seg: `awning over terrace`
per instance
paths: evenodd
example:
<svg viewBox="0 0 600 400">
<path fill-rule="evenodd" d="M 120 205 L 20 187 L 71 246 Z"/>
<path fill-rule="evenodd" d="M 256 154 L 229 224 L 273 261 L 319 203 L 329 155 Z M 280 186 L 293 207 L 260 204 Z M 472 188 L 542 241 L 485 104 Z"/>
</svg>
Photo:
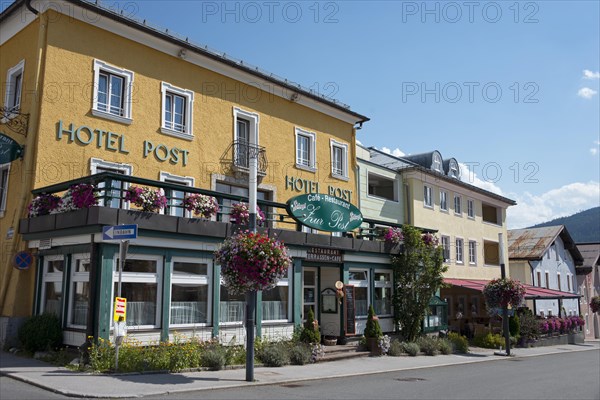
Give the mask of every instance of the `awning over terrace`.
<svg viewBox="0 0 600 400">
<path fill-rule="evenodd" d="M 525 299 L 572 299 L 581 297 L 580 295 L 572 293 L 538 287 L 526 284 L 521 284 L 526 288 Z M 485 280 L 459 279 L 445 278 L 443 282 L 454 286 L 458 286 L 479 291 L 483 291 L 483 289 L 489 281 Z"/>
</svg>

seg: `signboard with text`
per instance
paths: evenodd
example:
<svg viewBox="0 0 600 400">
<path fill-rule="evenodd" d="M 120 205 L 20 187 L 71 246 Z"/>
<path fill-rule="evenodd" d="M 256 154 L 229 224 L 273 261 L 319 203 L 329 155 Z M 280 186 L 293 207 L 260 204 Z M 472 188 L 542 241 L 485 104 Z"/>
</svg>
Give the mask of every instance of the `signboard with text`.
<svg viewBox="0 0 600 400">
<path fill-rule="evenodd" d="M 4 134 L 0 133 L 0 165 L 9 163 L 18 158 L 21 158 L 23 154 L 23 147 L 20 145 L 13 139 Z"/>
<path fill-rule="evenodd" d="M 340 198 L 324 194 L 314 193 L 316 194 L 307 194 L 294 197 L 288 200 L 287 205 L 287 211 L 298 222 L 311 228 L 322 231 L 337 232 L 347 232 L 359 227 L 362 223 L 363 219 L 362 214 L 359 209 L 350 203 Z"/>
<path fill-rule="evenodd" d="M 116 322 L 123 321 L 127 320 L 126 319 L 126 298 L 118 297 L 115 298 L 115 299 L 113 320 Z"/>
</svg>

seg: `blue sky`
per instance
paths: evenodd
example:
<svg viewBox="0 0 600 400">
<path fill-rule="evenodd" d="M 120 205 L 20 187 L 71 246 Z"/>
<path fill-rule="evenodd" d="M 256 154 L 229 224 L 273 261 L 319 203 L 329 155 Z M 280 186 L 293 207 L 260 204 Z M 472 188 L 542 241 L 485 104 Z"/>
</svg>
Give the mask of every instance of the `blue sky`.
<svg viewBox="0 0 600 400">
<path fill-rule="evenodd" d="M 508 228 L 522 227 L 600 205 L 600 108 L 599 104 L 600 36 L 600 1 L 321 1 L 119 1 L 102 1 L 104 5 L 190 38 L 193 42 L 205 45 L 340 100 L 371 119 L 358 134 L 361 144 L 400 153 L 417 153 L 438 149 L 444 157 L 454 157 L 469 166 L 472 171 L 463 171 L 463 179 L 516 200 L 520 205 L 508 209 Z"/>
</svg>

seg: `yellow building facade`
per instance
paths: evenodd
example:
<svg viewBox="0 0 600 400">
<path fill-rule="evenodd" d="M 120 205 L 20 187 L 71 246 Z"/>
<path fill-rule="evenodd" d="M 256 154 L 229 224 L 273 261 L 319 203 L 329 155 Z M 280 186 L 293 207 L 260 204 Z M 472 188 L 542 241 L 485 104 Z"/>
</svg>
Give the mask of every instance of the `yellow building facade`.
<svg viewBox="0 0 600 400">
<path fill-rule="evenodd" d="M 16 0 L 0 17 L 0 77 L 3 89 L 1 133 L 24 147 L 24 156 L 1 166 L 3 174 L 0 246 L 2 253 L 0 276 L 0 315 L 4 317 L 24 317 L 36 311 L 36 268 L 15 269 L 15 256 L 22 251 L 37 251 L 42 235 L 30 235 L 26 241 L 19 231 L 19 220 L 27 217 L 27 207 L 32 198 L 31 191 L 105 171 L 157 181 L 162 181 L 247 197 L 248 177 L 248 151 L 259 152 L 259 199 L 284 204 L 289 198 L 306 193 L 325 193 L 353 203 L 357 202 L 355 141 L 357 128 L 369 119 L 336 101 L 319 96 L 255 68 L 192 44 L 185 40 L 90 3 L 78 1 L 30 3 Z M 287 229 L 289 225 L 274 220 L 269 227 Z M 184 217 L 182 210 L 170 214 L 177 217 Z"/>
</svg>

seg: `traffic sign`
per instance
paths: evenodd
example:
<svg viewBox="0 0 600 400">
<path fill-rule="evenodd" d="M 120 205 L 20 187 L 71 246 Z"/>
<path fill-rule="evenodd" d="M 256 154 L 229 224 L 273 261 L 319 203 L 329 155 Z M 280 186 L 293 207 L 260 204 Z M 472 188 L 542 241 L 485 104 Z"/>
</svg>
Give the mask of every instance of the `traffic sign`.
<svg viewBox="0 0 600 400">
<path fill-rule="evenodd" d="M 33 257 L 31 253 L 26 251 L 22 251 L 18 253 L 17 253 L 14 258 L 14 264 L 17 269 L 21 270 L 25 270 L 29 268 L 33 262 Z"/>
<path fill-rule="evenodd" d="M 138 224 L 133 224 L 129 225 L 107 226 L 103 226 L 103 240 L 118 240 L 137 239 L 138 228 Z"/>
<path fill-rule="evenodd" d="M 115 300 L 114 309 L 114 313 L 113 318 L 115 322 L 121 321 L 125 321 L 126 319 L 126 298 L 118 297 L 116 297 Z"/>
</svg>

